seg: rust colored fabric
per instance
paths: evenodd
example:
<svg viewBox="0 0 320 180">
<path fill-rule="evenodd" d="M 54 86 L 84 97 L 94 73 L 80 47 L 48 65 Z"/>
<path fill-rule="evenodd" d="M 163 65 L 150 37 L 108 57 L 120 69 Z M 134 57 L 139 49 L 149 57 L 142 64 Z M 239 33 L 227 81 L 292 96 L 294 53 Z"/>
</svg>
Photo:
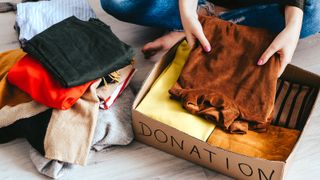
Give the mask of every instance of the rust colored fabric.
<svg viewBox="0 0 320 180">
<path fill-rule="evenodd" d="M 278 55 L 274 55 L 264 66 L 257 66 L 257 61 L 273 40 L 274 36 L 265 30 L 261 29 L 238 25 L 227 22 L 214 17 L 207 17 L 201 16 L 199 19 L 202 24 L 204 32 L 212 46 L 212 50 L 208 53 L 204 52 L 201 46 L 195 47 L 192 51 L 185 65 L 177 82 L 169 91 L 171 97 L 176 99 L 181 100 L 183 107 L 193 114 L 199 115 L 216 123 L 224 129 L 232 133 L 245 133 L 250 129 L 261 132 L 266 130 L 272 119 L 276 89 L 277 76 L 280 66 L 280 61 Z"/>
<path fill-rule="evenodd" d="M 63 110 L 69 109 L 85 92 L 94 81 L 91 81 L 81 85 L 69 88 L 64 87 L 56 80 L 54 78 L 41 63 L 34 59 L 28 55 L 26 55 L 10 69 L 8 73 L 8 81 L 31 96 L 34 100 L 46 106 Z"/>
<path fill-rule="evenodd" d="M 285 161 L 290 154 L 300 135 L 300 131 L 293 129 L 289 129 L 281 127 L 270 125 L 267 132 L 263 133 L 259 133 L 252 131 L 248 131 L 247 134 L 231 134 L 224 131 L 218 128 L 216 128 L 210 136 L 208 140 L 208 144 L 216 146 L 229 151 L 245 155 L 251 157 L 261 158 L 264 159 L 278 161 Z"/>
<path fill-rule="evenodd" d="M 19 104 L 28 102 L 32 101 L 32 98 L 28 95 L 22 91 L 15 87 L 10 84 L 9 83 L 7 79 L 8 72 L 11 67 L 22 58 L 27 54 L 21 50 L 23 49 L 17 49 L 15 50 L 8 51 L 1 53 L 0 54 L 0 105 L 0 109 L 7 105 L 10 106 L 14 106 Z"/>
</svg>

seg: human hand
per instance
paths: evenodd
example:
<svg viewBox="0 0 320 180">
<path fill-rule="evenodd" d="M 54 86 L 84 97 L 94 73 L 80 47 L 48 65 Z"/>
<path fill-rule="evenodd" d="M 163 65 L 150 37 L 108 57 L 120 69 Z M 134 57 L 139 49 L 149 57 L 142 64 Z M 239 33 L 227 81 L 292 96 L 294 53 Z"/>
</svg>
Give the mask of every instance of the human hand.
<svg viewBox="0 0 320 180">
<path fill-rule="evenodd" d="M 206 52 L 210 52 L 211 50 L 211 46 L 204 34 L 201 23 L 199 22 L 198 17 L 196 10 L 197 6 L 197 1 L 195 0 L 180 0 L 179 2 L 180 14 L 182 23 L 186 37 L 188 44 L 190 48 L 194 48 L 193 47 L 195 43 L 198 39 L 203 48 Z"/>
<path fill-rule="evenodd" d="M 290 6 L 286 8 L 285 12 L 286 16 L 286 26 L 284 30 L 278 34 L 278 35 L 267 49 L 262 55 L 257 64 L 260 65 L 264 65 L 270 58 L 272 56 L 276 53 L 280 54 L 281 67 L 277 77 L 280 77 L 283 72 L 284 71 L 286 66 L 290 63 L 297 45 L 299 39 L 302 23 L 302 18 L 303 14 L 301 10 L 295 7 Z"/>
<path fill-rule="evenodd" d="M 277 52 L 280 56 L 281 66 L 278 74 L 278 78 L 282 74 L 286 66 L 290 63 L 297 45 L 299 38 L 299 34 L 296 34 L 295 30 L 285 28 L 273 41 L 271 44 L 263 54 L 258 62 L 258 65 L 263 65 Z"/>
</svg>

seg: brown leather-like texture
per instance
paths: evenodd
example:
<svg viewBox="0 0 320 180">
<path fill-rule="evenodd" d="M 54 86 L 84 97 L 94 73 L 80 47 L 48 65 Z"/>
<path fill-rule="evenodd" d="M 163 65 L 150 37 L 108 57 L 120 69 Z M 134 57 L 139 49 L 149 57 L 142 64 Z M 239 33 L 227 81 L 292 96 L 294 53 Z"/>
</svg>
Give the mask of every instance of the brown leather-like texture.
<svg viewBox="0 0 320 180">
<path fill-rule="evenodd" d="M 211 52 L 206 53 L 200 45 L 197 46 L 192 50 L 176 84 L 169 91 L 171 97 L 180 100 L 184 108 L 192 113 L 213 121 L 225 130 L 232 133 L 245 133 L 250 129 L 261 132 L 266 130 L 272 119 L 276 90 L 277 76 L 280 66 L 279 54 L 274 55 L 264 66 L 258 66 L 257 61 L 273 40 L 275 36 L 266 30 L 239 25 L 224 21 L 214 17 L 200 16 L 199 19 L 202 25 L 205 34 L 211 44 L 212 48 Z"/>
</svg>

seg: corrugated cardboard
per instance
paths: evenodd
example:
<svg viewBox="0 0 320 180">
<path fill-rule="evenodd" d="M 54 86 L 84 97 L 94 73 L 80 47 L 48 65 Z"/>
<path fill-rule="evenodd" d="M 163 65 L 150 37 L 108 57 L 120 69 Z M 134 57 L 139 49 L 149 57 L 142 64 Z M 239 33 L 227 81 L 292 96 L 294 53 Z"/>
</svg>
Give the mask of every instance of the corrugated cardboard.
<svg viewBox="0 0 320 180">
<path fill-rule="evenodd" d="M 156 63 L 153 69 L 145 81 L 134 102 L 132 110 L 133 126 L 136 140 L 149 145 L 166 152 L 190 161 L 200 165 L 238 179 L 253 179 L 257 180 L 272 179 L 282 179 L 289 168 L 292 160 L 301 139 L 299 139 L 289 157 L 285 162 L 279 161 L 273 161 L 245 156 L 222 149 L 208 144 L 200 140 L 190 136 L 174 128 L 161 123 L 135 110 L 137 106 L 148 92 L 153 83 L 169 63 L 173 60 L 178 45 L 177 43 L 160 61 Z M 282 77 L 292 82 L 300 83 L 316 87 L 320 87 L 320 77 L 312 73 L 303 70 L 292 65 L 288 65 Z M 305 133 L 303 130 L 301 136 Z M 309 117 L 308 121 L 312 121 Z M 308 127 L 308 122 L 306 124 Z"/>
</svg>

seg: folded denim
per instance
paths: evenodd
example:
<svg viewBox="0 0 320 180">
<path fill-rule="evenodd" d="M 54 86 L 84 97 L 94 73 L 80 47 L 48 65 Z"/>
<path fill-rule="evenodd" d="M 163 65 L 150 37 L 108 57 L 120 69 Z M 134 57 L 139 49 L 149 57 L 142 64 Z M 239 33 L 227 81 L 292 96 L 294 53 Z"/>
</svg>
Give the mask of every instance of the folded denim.
<svg viewBox="0 0 320 180">
<path fill-rule="evenodd" d="M 280 66 L 279 55 L 273 55 L 269 61 L 263 66 L 256 65 L 261 55 L 271 43 L 275 36 L 263 29 L 249 27 L 235 24 L 221 20 L 217 18 L 200 16 L 200 20 L 202 24 L 204 32 L 211 44 L 212 48 L 211 52 L 206 53 L 200 45 L 192 50 L 188 59 L 176 84 L 169 90 L 171 97 L 181 100 L 183 107 L 192 113 L 203 117 L 216 123 L 226 130 L 232 133 L 246 133 L 248 128 L 257 131 L 265 131 L 272 119 L 276 89 L 277 76 Z"/>
<path fill-rule="evenodd" d="M 82 21 L 73 16 L 72 16 L 52 26 L 28 41 L 23 49 L 34 58 L 40 61 L 64 87 L 71 87 L 80 85 L 92 80 L 97 79 L 126 66 L 130 64 L 134 53 L 132 48 L 117 38 L 108 25 L 97 19 L 91 19 L 88 21 Z"/>
</svg>

